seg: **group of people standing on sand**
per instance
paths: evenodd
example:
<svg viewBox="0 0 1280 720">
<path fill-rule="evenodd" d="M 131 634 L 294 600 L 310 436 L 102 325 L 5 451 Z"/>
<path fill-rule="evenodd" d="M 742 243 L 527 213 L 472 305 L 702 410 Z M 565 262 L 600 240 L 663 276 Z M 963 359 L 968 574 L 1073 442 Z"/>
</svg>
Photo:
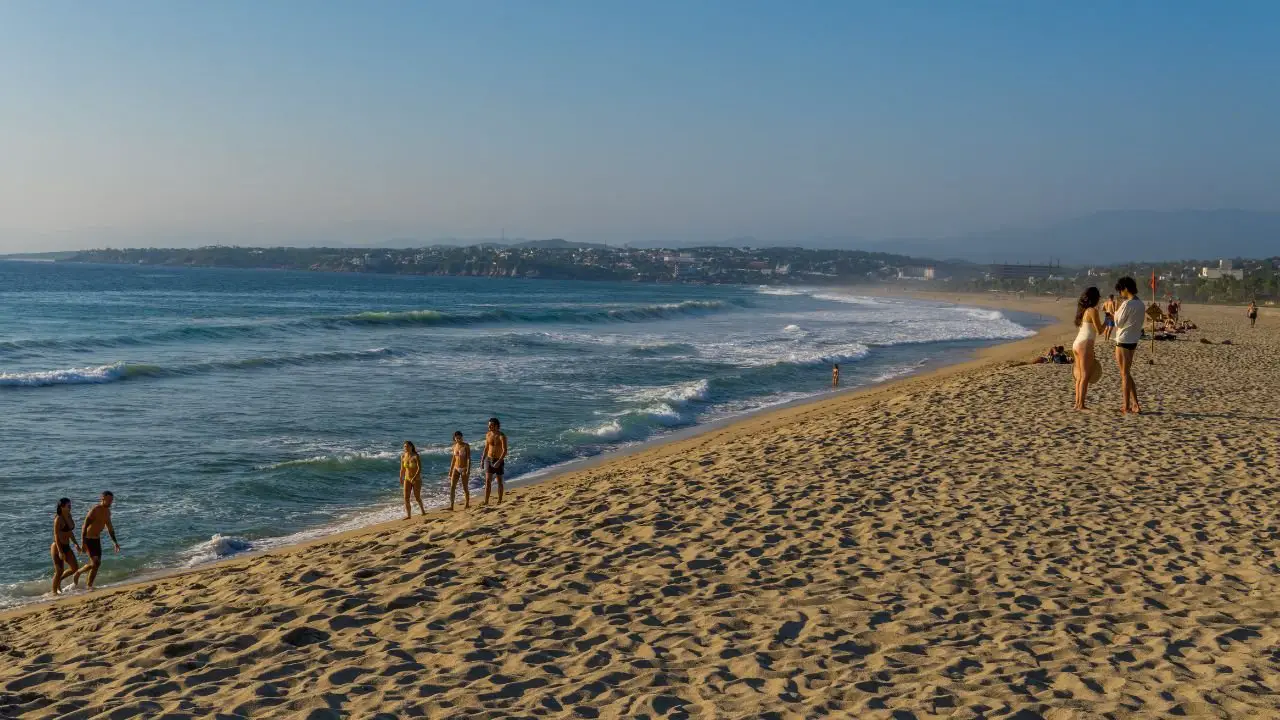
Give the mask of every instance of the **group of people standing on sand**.
<svg viewBox="0 0 1280 720">
<path fill-rule="evenodd" d="M 79 576 L 88 571 L 87 588 L 92 590 L 100 567 L 102 554 L 101 533 L 106 530 L 117 554 L 120 550 L 111 519 L 111 508 L 114 498 L 112 491 L 103 491 L 99 503 L 95 504 L 86 515 L 78 542 L 76 538 L 71 499 L 61 498 L 58 502 L 54 519 L 53 540 L 50 550 L 54 566 L 54 575 L 52 583 L 52 594 L 61 594 L 63 580 L 69 575 L 73 578 L 73 587 L 78 587 Z M 82 567 L 78 563 L 76 552 L 88 555 L 88 564 Z"/>
<path fill-rule="evenodd" d="M 481 464 L 485 477 L 485 491 L 483 505 L 488 505 L 495 479 L 497 487 L 496 503 L 501 504 L 504 493 L 505 460 L 508 454 L 508 443 L 506 435 L 501 431 L 499 418 L 489 418 Z M 464 496 L 464 509 L 470 507 L 471 448 L 460 431 L 453 433 L 453 442 L 450 452 L 451 461 L 447 476 L 449 487 L 449 510 L 454 511 L 457 487 L 461 486 Z M 422 515 L 427 514 L 421 498 L 422 476 L 421 456 L 412 441 L 406 440 L 403 444 L 400 475 L 406 519 L 411 518 L 411 498 L 416 501 Z"/>
<path fill-rule="evenodd" d="M 1141 409 L 1136 386 L 1131 373 L 1134 354 L 1142 336 L 1146 308 L 1138 293 L 1136 281 L 1130 276 L 1119 278 L 1115 286 L 1119 301 L 1113 296 L 1099 309 L 1100 293 L 1097 287 L 1088 287 L 1079 297 L 1074 323 L 1079 329 L 1073 347 L 1075 358 L 1073 373 L 1075 380 L 1075 410 L 1085 410 L 1088 388 L 1101 376 L 1101 365 L 1094 355 L 1094 345 L 1098 336 L 1115 340 L 1115 358 L 1121 375 L 1122 413 L 1139 413 Z"/>
</svg>

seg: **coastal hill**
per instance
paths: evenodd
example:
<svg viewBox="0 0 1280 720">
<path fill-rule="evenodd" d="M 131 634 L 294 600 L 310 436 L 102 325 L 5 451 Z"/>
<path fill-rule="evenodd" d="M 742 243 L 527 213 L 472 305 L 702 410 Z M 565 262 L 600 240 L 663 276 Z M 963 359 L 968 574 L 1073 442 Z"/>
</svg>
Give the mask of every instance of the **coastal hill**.
<svg viewBox="0 0 1280 720">
<path fill-rule="evenodd" d="M 1068 266 L 1110 265 L 1140 261 L 1154 262 L 1223 257 L 1269 257 L 1280 247 L 1280 213 L 1232 209 L 1163 211 L 1137 210 L 1101 211 L 1038 227 L 1009 227 L 951 236 L 875 238 L 851 235 L 779 240 L 773 244 L 823 249 L 859 249 L 982 264 L 999 263 L 1046 263 L 1052 260 Z M 729 239 L 716 244 L 727 246 L 757 246 L 773 242 L 749 237 Z"/>
</svg>

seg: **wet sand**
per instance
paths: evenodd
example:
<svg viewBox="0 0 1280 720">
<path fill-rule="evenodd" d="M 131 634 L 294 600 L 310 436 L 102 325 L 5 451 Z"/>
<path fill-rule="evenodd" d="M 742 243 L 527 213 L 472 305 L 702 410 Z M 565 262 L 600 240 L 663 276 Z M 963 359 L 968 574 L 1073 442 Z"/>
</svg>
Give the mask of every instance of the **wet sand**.
<svg viewBox="0 0 1280 720">
<path fill-rule="evenodd" d="M 1159 343 L 1154 367 L 1144 344 L 1135 372 L 1147 415 L 1120 416 L 1117 372 L 1104 342 L 1098 351 L 1105 372 L 1087 413 L 1073 413 L 1070 366 L 1016 365 L 1051 343 L 1068 344 L 1075 330 L 1058 324 L 1034 339 L 984 351 L 979 359 L 869 390 L 770 413 L 517 489 L 505 506 L 393 523 L 98 594 L 0 614 L 0 717 L 687 717 L 1076 717 L 1280 717 L 1280 492 L 1280 319 L 1266 309 L 1252 332 L 1241 308 L 1186 307 L 1201 329 L 1177 342 Z M 1065 317 L 1071 302 L 966 297 L 966 301 Z"/>
</svg>

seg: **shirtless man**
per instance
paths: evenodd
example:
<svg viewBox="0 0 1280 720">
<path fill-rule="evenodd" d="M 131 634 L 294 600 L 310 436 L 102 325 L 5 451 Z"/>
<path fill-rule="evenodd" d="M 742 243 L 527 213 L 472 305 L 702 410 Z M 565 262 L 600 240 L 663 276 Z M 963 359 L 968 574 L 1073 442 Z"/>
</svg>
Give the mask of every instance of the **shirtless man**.
<svg viewBox="0 0 1280 720">
<path fill-rule="evenodd" d="M 82 525 L 81 544 L 90 557 L 89 564 L 79 569 L 73 576 L 73 583 L 77 582 L 80 574 L 88 571 L 87 589 L 92 590 L 101 564 L 102 550 L 100 537 L 103 529 L 106 529 L 111 539 L 115 552 L 119 553 L 120 549 L 111 520 L 110 510 L 114 497 L 112 491 L 104 491 L 101 496 L 101 502 L 90 509 Z"/>
<path fill-rule="evenodd" d="M 497 504 L 501 504 L 504 492 L 505 459 L 508 453 L 508 444 L 506 435 L 501 432 L 499 418 L 489 418 L 483 454 L 482 464 L 485 474 L 485 495 L 483 504 L 487 505 L 489 501 L 493 480 L 497 479 Z"/>
<path fill-rule="evenodd" d="M 838 363 L 834 363 L 832 371 L 832 387 L 834 388 L 839 386 L 840 372 L 840 368 Z"/>
<path fill-rule="evenodd" d="M 1102 305 L 1104 331 L 1101 336 L 1110 340 L 1114 330 L 1114 314 L 1118 306 L 1114 295 L 1109 295 L 1107 300 Z"/>
</svg>

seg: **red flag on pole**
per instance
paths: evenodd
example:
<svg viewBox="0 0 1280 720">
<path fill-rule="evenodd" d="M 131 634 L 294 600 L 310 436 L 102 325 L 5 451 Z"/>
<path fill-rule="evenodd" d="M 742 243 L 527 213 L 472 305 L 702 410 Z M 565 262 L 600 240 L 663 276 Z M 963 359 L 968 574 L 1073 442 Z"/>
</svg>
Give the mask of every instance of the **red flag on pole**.
<svg viewBox="0 0 1280 720">
<path fill-rule="evenodd" d="M 1155 271 L 1153 269 L 1151 276 L 1150 283 L 1150 287 L 1153 292 L 1153 298 L 1157 288 L 1157 279 Z"/>
</svg>

